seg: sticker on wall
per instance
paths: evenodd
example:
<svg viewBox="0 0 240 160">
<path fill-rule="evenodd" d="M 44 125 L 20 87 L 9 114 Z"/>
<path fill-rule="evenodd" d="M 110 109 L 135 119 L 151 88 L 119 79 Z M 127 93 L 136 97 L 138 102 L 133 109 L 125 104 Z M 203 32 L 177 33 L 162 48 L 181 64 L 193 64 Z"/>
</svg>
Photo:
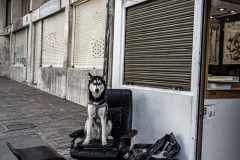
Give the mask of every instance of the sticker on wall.
<svg viewBox="0 0 240 160">
<path fill-rule="evenodd" d="M 203 119 L 213 119 L 215 116 L 215 105 L 204 105 L 204 114 Z"/>
<path fill-rule="evenodd" d="M 236 22 L 225 23 L 224 43 L 223 52 L 223 64 L 240 64 L 240 21 L 234 21 Z"/>
<path fill-rule="evenodd" d="M 39 8 L 37 9 L 32 12 L 32 20 L 33 22 L 39 19 Z"/>
<path fill-rule="evenodd" d="M 23 20 L 22 23 L 23 21 L 23 26 L 25 26 L 29 24 L 30 22 L 31 15 L 30 14 L 26 14 L 28 15 L 23 16 Z"/>
</svg>

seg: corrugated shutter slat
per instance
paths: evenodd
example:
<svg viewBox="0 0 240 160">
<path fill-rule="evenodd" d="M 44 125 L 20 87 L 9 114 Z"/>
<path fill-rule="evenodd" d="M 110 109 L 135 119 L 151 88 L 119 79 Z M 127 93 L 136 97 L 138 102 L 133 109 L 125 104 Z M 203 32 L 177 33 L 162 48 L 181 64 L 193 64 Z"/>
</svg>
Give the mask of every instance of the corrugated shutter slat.
<svg viewBox="0 0 240 160">
<path fill-rule="evenodd" d="M 124 83 L 142 86 L 166 88 L 180 88 L 184 90 L 190 90 L 191 74 L 192 52 L 193 31 L 194 9 L 194 0 L 152 0 L 128 8 L 126 14 L 125 57 L 124 79 Z"/>
</svg>

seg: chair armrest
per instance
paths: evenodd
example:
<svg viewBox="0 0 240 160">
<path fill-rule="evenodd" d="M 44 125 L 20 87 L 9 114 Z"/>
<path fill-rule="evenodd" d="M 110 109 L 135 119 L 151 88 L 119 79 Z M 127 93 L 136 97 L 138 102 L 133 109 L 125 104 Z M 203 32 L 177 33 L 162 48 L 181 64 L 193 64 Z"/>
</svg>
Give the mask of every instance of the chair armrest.
<svg viewBox="0 0 240 160">
<path fill-rule="evenodd" d="M 131 139 L 132 138 L 136 135 L 137 135 L 138 131 L 134 129 L 124 135 L 122 137 L 121 135 L 121 140 L 127 139 Z"/>
<path fill-rule="evenodd" d="M 80 129 L 80 130 L 75 131 L 68 136 L 72 138 L 82 137 L 83 138 L 85 136 L 84 131 L 84 129 Z"/>
</svg>

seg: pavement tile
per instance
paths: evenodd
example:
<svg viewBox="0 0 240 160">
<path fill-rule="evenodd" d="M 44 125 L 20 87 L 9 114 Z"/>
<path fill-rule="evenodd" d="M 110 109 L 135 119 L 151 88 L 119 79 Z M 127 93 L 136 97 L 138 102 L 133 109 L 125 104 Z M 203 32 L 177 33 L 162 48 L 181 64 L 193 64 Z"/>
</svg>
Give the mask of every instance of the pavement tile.
<svg viewBox="0 0 240 160">
<path fill-rule="evenodd" d="M 36 134 L 45 142 L 49 145 L 56 150 L 68 160 L 72 160 L 69 154 L 71 140 L 68 135 L 74 131 L 78 129 L 83 127 L 87 116 L 86 112 L 86 108 L 77 104 L 58 97 L 29 86 L 12 80 L 5 77 L 0 77 L 0 138 L 5 138 Z M 33 128 L 10 131 L 5 130 L 3 126 L 15 124 L 20 124 L 23 123 L 32 123 L 37 126 Z"/>
</svg>

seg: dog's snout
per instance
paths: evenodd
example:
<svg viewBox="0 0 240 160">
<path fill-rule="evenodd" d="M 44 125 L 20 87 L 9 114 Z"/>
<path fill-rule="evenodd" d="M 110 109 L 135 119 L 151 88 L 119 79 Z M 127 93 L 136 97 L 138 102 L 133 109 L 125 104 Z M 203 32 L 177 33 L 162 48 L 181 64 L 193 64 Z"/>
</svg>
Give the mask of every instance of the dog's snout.
<svg viewBox="0 0 240 160">
<path fill-rule="evenodd" d="M 99 92 L 99 89 L 97 88 L 94 90 L 97 92 Z"/>
</svg>

